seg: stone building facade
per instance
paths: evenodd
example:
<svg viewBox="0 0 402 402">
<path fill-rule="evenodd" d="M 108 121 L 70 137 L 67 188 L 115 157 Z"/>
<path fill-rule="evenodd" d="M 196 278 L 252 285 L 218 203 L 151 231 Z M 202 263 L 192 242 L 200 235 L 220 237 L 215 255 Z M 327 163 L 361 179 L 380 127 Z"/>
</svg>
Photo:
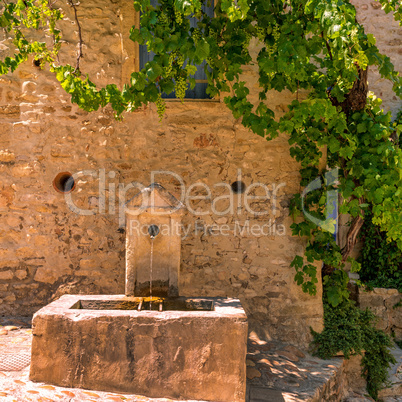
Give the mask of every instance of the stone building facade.
<svg viewBox="0 0 402 402">
<path fill-rule="evenodd" d="M 53 75 L 27 62 L 14 73 L 0 78 L 0 314 L 29 315 L 63 293 L 123 294 L 124 290 L 125 235 L 119 230 L 118 189 L 135 182 L 147 185 L 156 180 L 179 199 L 183 188 L 192 196 L 205 195 L 206 189 L 194 183 L 202 183 L 211 189 L 211 199 L 192 199 L 188 205 L 198 213 L 187 212 L 183 219 L 184 228 L 179 286 L 181 294 L 187 296 L 218 296 L 239 297 L 248 315 L 250 329 L 265 337 L 279 339 L 306 346 L 310 338 L 310 326 L 319 331 L 322 325 L 321 288 L 315 297 L 304 294 L 294 281 L 294 269 L 289 266 L 295 254 L 303 252 L 303 242 L 291 236 L 288 203 L 291 195 L 299 191 L 298 164 L 289 156 L 289 147 L 285 134 L 269 142 L 249 132 L 231 114 L 220 100 L 205 101 L 169 102 L 164 120 L 160 125 L 153 105 L 124 116 L 123 121 L 116 121 L 108 108 L 88 114 L 73 105 Z M 77 7 L 83 30 L 84 51 L 80 69 L 98 84 L 114 83 L 121 86 L 138 64 L 135 46 L 128 38 L 129 28 L 136 22 L 131 3 L 121 0 L 87 0 Z M 402 29 L 380 10 L 376 2 L 357 0 L 358 17 L 377 38 L 379 47 L 390 55 L 398 69 L 402 66 Z M 61 62 L 76 63 L 77 28 L 70 8 L 60 2 L 65 11 L 65 19 L 62 24 L 64 43 L 60 52 Z M 55 190 L 52 182 L 60 172 L 83 173 L 76 180 L 70 199 L 76 206 L 94 211 L 81 216 L 69 208 L 65 195 Z M 245 194 L 234 194 L 229 186 L 240 179 L 247 186 L 261 182 L 268 187 L 271 196 L 265 200 L 245 198 Z M 391 94 L 390 86 L 372 72 L 369 85 L 384 99 L 386 108 L 397 110 L 402 103 Z M 288 93 L 271 93 L 270 106 L 280 115 L 294 96 Z M 250 67 L 243 72 L 248 82 L 256 81 L 256 72 Z M 261 195 L 261 187 L 255 187 L 249 195 Z M 259 216 L 255 211 L 270 211 Z M 125 196 L 135 195 L 132 188 Z"/>
</svg>

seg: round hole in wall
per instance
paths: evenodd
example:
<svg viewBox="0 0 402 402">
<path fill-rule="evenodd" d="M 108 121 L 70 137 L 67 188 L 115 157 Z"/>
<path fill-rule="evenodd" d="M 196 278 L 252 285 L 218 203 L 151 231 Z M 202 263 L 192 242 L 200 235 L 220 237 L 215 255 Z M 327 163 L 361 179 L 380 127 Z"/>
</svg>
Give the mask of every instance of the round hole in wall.
<svg viewBox="0 0 402 402">
<path fill-rule="evenodd" d="M 233 192 L 239 194 L 244 193 L 246 186 L 244 182 L 242 181 L 236 181 L 231 184 L 231 188 Z"/>
<path fill-rule="evenodd" d="M 34 59 L 33 61 L 33 65 L 36 67 L 40 67 L 42 62 L 42 59 Z"/>
<path fill-rule="evenodd" d="M 53 181 L 53 187 L 54 187 L 56 191 L 63 193 L 68 193 L 74 190 L 75 186 L 74 178 L 70 172 L 62 172 L 57 175 Z"/>
</svg>

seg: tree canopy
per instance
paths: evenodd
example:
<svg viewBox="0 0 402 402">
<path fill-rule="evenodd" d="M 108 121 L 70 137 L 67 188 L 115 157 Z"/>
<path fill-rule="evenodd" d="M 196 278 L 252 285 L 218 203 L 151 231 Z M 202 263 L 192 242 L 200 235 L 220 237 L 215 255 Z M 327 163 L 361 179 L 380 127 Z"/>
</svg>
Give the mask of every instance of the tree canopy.
<svg viewBox="0 0 402 402">
<path fill-rule="evenodd" d="M 202 11 L 202 0 L 160 0 L 155 7 L 149 0 L 133 0 L 133 12 L 141 12 L 140 27 L 131 28 L 130 39 L 148 47 L 156 56 L 139 71 L 133 71 L 130 80 L 121 89 L 112 83 L 100 89 L 80 69 L 81 39 L 76 65 L 60 65 L 57 60 L 62 34 L 57 23 L 63 18 L 62 11 L 54 8 L 47 0 L 20 0 L 3 3 L 0 24 L 13 39 L 15 55 L 0 61 L 0 74 L 13 71 L 32 54 L 43 66 L 53 72 L 65 91 L 71 95 L 71 101 L 86 111 L 93 111 L 110 104 L 118 118 L 125 112 L 133 111 L 150 102 L 156 103 L 161 120 L 166 104 L 161 94 L 175 92 L 177 97 L 183 98 L 187 82 L 194 87 L 196 66 L 204 62 L 208 82 L 207 93 L 212 97 L 222 94 L 226 105 L 245 127 L 269 141 L 282 133 L 288 133 L 291 154 L 301 165 L 301 185 L 305 186 L 321 174 L 324 185 L 303 197 L 295 194 L 290 211 L 296 219 L 292 226 L 293 234 L 307 238 L 306 255 L 295 257 L 292 264 L 296 270 L 296 280 L 306 292 L 316 293 L 317 275 L 315 261 L 324 261 L 323 279 L 329 303 L 336 305 L 348 296 L 346 289 L 347 275 L 343 269 L 362 225 L 365 210 L 371 209 L 373 222 L 402 250 L 402 152 L 399 145 L 399 137 L 402 127 L 402 112 L 393 123 L 390 115 L 382 110 L 380 99 L 367 91 L 367 71 L 369 67 L 376 67 L 383 78 L 392 82 L 395 94 L 402 98 L 402 79 L 387 56 L 379 52 L 374 35 L 366 33 L 357 20 L 355 7 L 347 0 L 221 0 L 215 4 L 215 16 L 211 17 Z M 351 224 L 345 249 L 341 250 L 334 240 L 331 229 L 334 222 L 325 219 L 330 208 L 327 195 L 336 190 L 343 200 L 338 212 L 351 214 Z M 272 90 L 296 93 L 302 90 L 309 95 L 293 100 L 284 116 L 277 117 L 267 101 L 267 93 Z M 251 64 L 258 66 L 259 101 L 252 103 L 249 95 L 251 90 L 242 78 L 243 67 Z M 402 11 L 398 0 L 380 0 L 384 12 L 393 14 L 396 21 L 401 21 Z M 327 150 L 328 169 L 340 169 L 336 180 L 326 180 L 325 173 L 318 168 L 323 149 Z M 253 59 L 249 52 L 251 40 L 260 42 L 258 56 Z M 43 41 L 32 40 L 29 30 L 38 30 L 43 33 Z M 303 210 L 327 224 L 320 225 L 304 217 Z M 190 27 L 188 16 L 195 16 L 198 20 L 197 27 Z M 67 0 L 67 4 L 73 8 L 77 19 L 77 5 Z M 358 263 L 352 261 L 352 268 L 358 270 Z"/>
</svg>

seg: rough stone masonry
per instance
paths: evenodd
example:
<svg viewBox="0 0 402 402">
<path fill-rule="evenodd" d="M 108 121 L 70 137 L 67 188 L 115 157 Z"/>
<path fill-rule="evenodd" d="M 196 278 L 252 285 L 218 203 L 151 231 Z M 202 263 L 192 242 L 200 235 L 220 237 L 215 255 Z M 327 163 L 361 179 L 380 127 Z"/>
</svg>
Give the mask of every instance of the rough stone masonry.
<svg viewBox="0 0 402 402">
<path fill-rule="evenodd" d="M 184 227 L 191 229 L 182 241 L 182 259 L 180 271 L 180 289 L 183 296 L 235 297 L 240 299 L 247 313 L 250 327 L 265 336 L 305 346 L 310 338 L 310 326 L 319 331 L 322 324 L 321 291 L 314 297 L 304 294 L 293 280 L 294 270 L 289 265 L 295 254 L 303 252 L 303 242 L 291 236 L 288 203 L 290 196 L 299 190 L 298 164 L 289 156 L 289 147 L 285 134 L 269 143 L 249 132 L 233 117 L 220 100 L 192 102 L 169 102 L 163 124 L 159 123 L 154 106 L 150 106 L 125 116 L 122 122 L 116 122 L 108 108 L 88 114 L 72 104 L 53 76 L 28 62 L 12 74 L 0 78 L 0 314 L 31 314 L 50 301 L 65 293 L 120 294 L 124 292 L 124 234 L 119 228 L 118 214 L 113 212 L 115 188 L 137 181 L 145 186 L 156 180 L 179 199 L 181 187 L 176 176 L 159 174 L 152 180 L 151 171 L 170 171 L 181 177 L 187 189 L 197 181 L 210 187 L 219 212 L 227 208 L 227 199 L 216 199 L 229 193 L 228 186 L 213 187 L 218 183 L 231 184 L 240 177 L 245 184 L 264 183 L 276 198 L 264 202 L 256 200 L 254 208 L 269 209 L 269 215 L 256 215 L 247 211 L 243 195 L 236 198 L 237 206 L 231 214 L 212 214 L 209 200 L 192 199 L 193 210 L 208 212 L 200 217 L 188 212 L 183 217 Z M 83 28 L 84 52 L 81 69 L 98 84 L 114 83 L 121 86 L 138 64 L 135 45 L 128 39 L 129 27 L 136 21 L 131 4 L 122 0 L 86 0 L 77 8 Z M 389 55 L 398 70 L 402 65 L 402 31 L 389 15 L 385 15 L 376 1 L 356 0 L 358 18 L 376 37 L 380 49 Z M 64 194 L 55 191 L 52 182 L 59 172 L 75 173 L 86 170 L 97 173 L 79 177 L 71 197 L 75 205 L 98 212 L 90 215 L 77 215 L 67 206 Z M 60 52 L 60 61 L 74 63 L 76 57 L 77 29 L 71 10 L 62 2 L 58 1 L 66 16 L 62 24 L 64 43 Z M 382 81 L 376 72 L 370 72 L 370 86 L 384 101 L 386 108 L 396 111 L 402 103 L 392 93 L 389 84 Z M 268 101 L 279 117 L 294 95 L 284 92 L 271 94 Z M 253 86 L 257 79 L 255 68 L 245 67 L 244 77 Z M 215 235 L 214 226 L 228 225 L 230 235 Z M 271 225 L 272 230 L 257 234 L 249 228 Z M 191 196 L 205 194 L 199 185 L 193 188 Z M 99 192 L 99 182 L 105 182 L 105 194 Z M 5 45 L 0 50 L 2 56 L 8 54 Z"/>
</svg>

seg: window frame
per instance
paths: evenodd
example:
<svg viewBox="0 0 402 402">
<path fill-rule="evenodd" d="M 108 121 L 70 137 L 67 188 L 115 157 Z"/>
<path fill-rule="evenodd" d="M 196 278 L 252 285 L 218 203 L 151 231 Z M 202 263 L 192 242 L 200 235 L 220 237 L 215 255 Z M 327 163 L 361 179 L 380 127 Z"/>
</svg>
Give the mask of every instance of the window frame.
<svg viewBox="0 0 402 402">
<path fill-rule="evenodd" d="M 134 46 L 134 71 L 139 72 L 140 70 L 140 46 L 138 42 L 132 42 Z M 221 99 L 219 95 L 217 95 L 212 98 L 184 98 L 183 101 L 190 102 L 209 102 L 220 103 Z M 134 11 L 134 28 L 140 29 L 140 12 Z M 165 102 L 182 102 L 181 98 L 163 98 Z M 196 80 L 196 82 L 203 83 L 208 83 L 208 80 Z M 215 2 L 219 0 L 211 0 Z M 215 17 L 215 11 L 214 14 Z"/>
</svg>

